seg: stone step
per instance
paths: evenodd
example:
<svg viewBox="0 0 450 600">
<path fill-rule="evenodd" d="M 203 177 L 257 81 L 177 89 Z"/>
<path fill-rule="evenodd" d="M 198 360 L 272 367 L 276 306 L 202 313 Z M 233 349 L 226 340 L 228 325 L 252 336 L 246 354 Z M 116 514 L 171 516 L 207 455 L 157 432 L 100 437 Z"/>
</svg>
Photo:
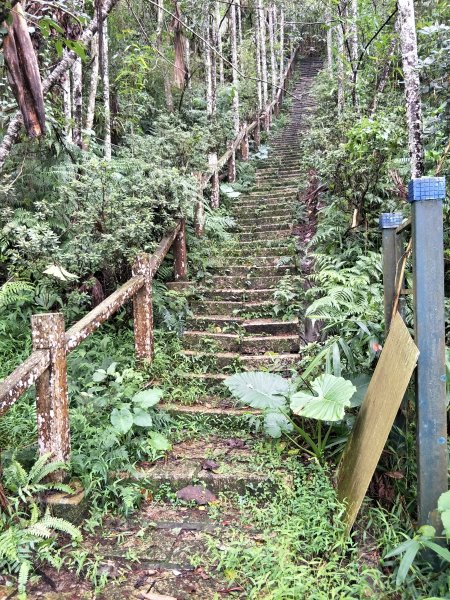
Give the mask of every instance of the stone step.
<svg viewBox="0 0 450 600">
<path fill-rule="evenodd" d="M 286 335 L 298 336 L 299 326 L 298 320 L 283 321 L 276 319 L 259 318 L 253 319 L 247 319 L 233 315 L 203 315 L 195 314 L 188 319 L 187 326 L 193 329 L 185 331 L 185 335 L 192 335 L 192 340 L 197 339 L 199 334 L 207 332 L 207 335 L 213 334 L 228 335 L 249 334 L 256 335 L 260 337 L 268 336 L 272 337 Z"/>
<path fill-rule="evenodd" d="M 223 351 L 245 355 L 256 355 L 268 353 L 295 353 L 299 351 L 299 338 L 298 334 L 284 334 L 259 336 L 255 335 L 251 335 L 247 337 L 243 337 L 238 334 L 226 333 L 212 333 L 210 332 L 189 330 L 184 333 L 182 340 L 184 348 L 205 350 L 206 347 L 216 347 Z"/>
<path fill-rule="evenodd" d="M 221 265 L 210 266 L 209 269 L 212 273 L 223 273 L 225 277 L 237 277 L 242 276 L 246 278 L 251 278 L 281 276 L 286 273 L 291 273 L 294 269 L 294 267 L 287 265 L 277 267 L 275 264 L 266 266 L 257 266 L 250 264 L 244 265 L 230 264 L 219 266 Z"/>
<path fill-rule="evenodd" d="M 270 229 L 259 231 L 256 228 L 251 231 L 244 231 L 237 234 L 240 241 L 245 242 L 251 240 L 266 240 L 269 236 L 269 239 L 281 239 L 289 237 L 292 235 L 292 228 L 276 229 Z"/>
<path fill-rule="evenodd" d="M 198 292 L 204 298 L 210 300 L 220 300 L 238 302 L 249 302 L 269 300 L 273 297 L 274 292 L 274 288 L 268 289 L 237 289 L 229 288 L 225 289 L 207 288 L 201 288 Z"/>
<path fill-rule="evenodd" d="M 251 314 L 266 315 L 272 311 L 274 305 L 273 301 L 240 302 L 212 300 L 203 300 L 195 304 L 193 307 L 197 314 L 199 311 L 206 315 L 220 315 L 235 314 L 238 316 L 251 313 Z"/>
<path fill-rule="evenodd" d="M 238 224 L 241 223 L 245 224 L 254 222 L 260 218 L 262 222 L 276 218 L 291 219 L 294 210 L 298 203 L 292 203 L 280 202 L 280 206 L 266 207 L 262 204 L 249 208 L 233 209 L 234 216 Z"/>
<path fill-rule="evenodd" d="M 242 257 L 246 261 L 250 259 L 258 265 L 258 258 L 266 253 L 270 250 L 270 254 L 274 256 L 292 256 L 293 250 L 290 244 L 282 243 L 285 240 L 276 240 L 280 243 L 276 245 L 269 241 L 265 242 L 259 239 L 259 245 L 255 242 L 242 242 L 240 247 L 236 247 L 228 251 L 228 256 L 234 260 L 238 257 Z M 285 238 L 289 240 L 292 238 Z"/>
<path fill-rule="evenodd" d="M 259 230 L 268 229 L 268 231 L 271 226 L 273 229 L 286 227 L 286 225 L 291 223 L 293 219 L 291 211 L 286 211 L 286 215 L 272 216 L 264 216 L 256 215 L 252 218 L 244 217 L 246 218 L 239 218 L 238 225 L 241 230 L 246 230 L 255 227 Z"/>
<path fill-rule="evenodd" d="M 267 248 L 267 254 L 270 250 L 270 255 L 241 255 L 227 256 L 227 261 L 224 266 L 221 260 L 216 261 L 211 264 L 211 267 L 215 267 L 222 268 L 228 264 L 240 265 L 267 266 L 287 265 L 292 266 L 294 265 L 294 256 L 289 252 L 276 253 L 273 248 Z"/>
<path fill-rule="evenodd" d="M 232 352 L 219 352 L 211 353 L 192 350 L 185 350 L 182 354 L 188 358 L 192 358 L 196 360 L 216 361 L 216 367 L 218 370 L 232 367 L 237 370 L 251 371 L 254 370 L 269 369 L 275 366 L 278 370 L 282 370 L 298 363 L 300 355 L 292 353 L 282 353 L 270 355 L 261 354 L 255 355 Z"/>
<path fill-rule="evenodd" d="M 282 278 L 282 275 L 256 276 L 234 275 L 236 276 L 224 275 L 217 275 L 210 278 L 211 285 L 220 286 L 221 288 L 240 289 L 268 289 L 275 288 Z"/>
<path fill-rule="evenodd" d="M 194 405 L 161 404 L 157 407 L 176 416 L 188 416 L 192 417 L 200 415 L 203 417 L 207 416 L 215 418 L 243 417 L 251 415 L 256 416 L 262 414 L 261 410 L 248 407 L 249 408 L 228 407 L 222 408 L 219 406 L 210 406 L 206 403 L 199 403 Z M 206 397 L 206 402 L 210 397 Z"/>
</svg>

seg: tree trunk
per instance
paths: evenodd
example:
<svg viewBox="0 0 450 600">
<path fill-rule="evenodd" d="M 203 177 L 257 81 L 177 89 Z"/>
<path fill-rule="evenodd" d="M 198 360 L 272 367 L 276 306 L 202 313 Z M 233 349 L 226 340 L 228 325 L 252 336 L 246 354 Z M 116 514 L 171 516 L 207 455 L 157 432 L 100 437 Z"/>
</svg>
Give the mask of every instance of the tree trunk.
<svg viewBox="0 0 450 600">
<path fill-rule="evenodd" d="M 191 74 L 190 61 L 190 41 L 188 37 L 186 37 L 184 41 L 185 55 L 185 60 L 184 58 L 186 73 L 187 88 L 190 89 L 192 88 Z"/>
<path fill-rule="evenodd" d="M 331 23 L 332 13 L 328 7 L 325 14 L 325 17 L 328 23 L 327 26 L 327 36 L 326 40 L 327 48 L 327 66 L 331 75 L 333 71 L 333 29 Z"/>
<path fill-rule="evenodd" d="M 111 160 L 112 151 L 111 140 L 111 119 L 110 96 L 109 65 L 108 46 L 109 44 L 107 19 L 104 20 L 103 27 L 103 34 L 101 48 L 102 54 L 101 59 L 103 91 L 104 113 L 104 155 L 107 160 Z"/>
<path fill-rule="evenodd" d="M 396 46 L 398 42 L 398 21 L 397 19 L 392 39 L 388 49 L 384 63 L 379 76 L 378 81 L 369 113 L 372 117 L 376 112 L 378 103 L 381 98 L 389 77 L 390 68 L 392 63 L 392 58 L 394 54 Z"/>
<path fill-rule="evenodd" d="M 398 4 L 400 25 L 400 40 L 402 55 L 405 89 L 408 130 L 409 134 L 409 149 L 411 165 L 411 174 L 412 178 L 417 178 L 423 176 L 424 166 L 424 153 L 422 133 L 422 117 L 420 93 L 420 84 L 418 70 L 418 57 L 414 7 L 413 0 L 398 0 Z"/>
<path fill-rule="evenodd" d="M 207 114 L 210 119 L 214 112 L 213 86 L 212 75 L 212 60 L 211 53 L 212 53 L 210 45 L 211 41 L 210 31 L 209 14 L 207 14 L 205 19 L 204 34 L 204 39 L 208 42 L 204 44 L 205 60 L 205 69 L 206 91 L 206 98 Z"/>
<path fill-rule="evenodd" d="M 243 32 L 242 17 L 242 13 L 241 0 L 236 0 L 236 7 L 237 29 L 237 35 L 239 52 L 238 53 L 238 63 L 240 71 L 244 73 L 243 64 L 243 59 L 242 55 L 243 47 Z"/>
<path fill-rule="evenodd" d="M 171 82 L 170 75 L 167 69 L 164 69 L 163 77 L 164 83 L 164 89 L 166 108 L 168 112 L 174 112 L 174 105 L 172 93 L 172 86 Z M 158 0 L 157 19 L 157 26 L 156 43 L 157 49 L 160 53 L 162 50 L 162 32 L 164 17 L 164 0 Z"/>
<path fill-rule="evenodd" d="M 92 68 L 89 94 L 87 111 L 85 125 L 86 134 L 85 145 L 87 147 L 92 134 L 95 112 L 96 97 L 98 85 L 99 65 L 99 48 L 98 33 L 93 38 L 91 44 L 91 48 Z"/>
<path fill-rule="evenodd" d="M 232 73 L 234 91 L 233 98 L 233 119 L 234 131 L 236 135 L 239 133 L 240 122 L 239 113 L 239 87 L 238 62 L 237 39 L 236 7 L 234 1 L 233 1 L 230 8 L 230 23 L 231 43 L 231 47 L 233 74 Z"/>
<path fill-rule="evenodd" d="M 82 125 L 83 107 L 82 84 L 82 63 L 81 58 L 78 58 L 73 65 L 72 70 L 72 104 L 73 126 L 73 131 L 72 138 L 74 143 L 80 148 L 82 148 Z"/>
<path fill-rule="evenodd" d="M 339 116 L 342 112 L 344 107 L 344 37 L 343 26 L 340 22 L 336 28 L 337 36 L 337 54 L 336 58 L 337 68 L 337 106 Z"/>
<path fill-rule="evenodd" d="M 255 26 L 255 31 L 256 53 L 256 64 L 257 86 L 258 108 L 260 113 L 263 107 L 262 84 L 261 54 L 261 42 L 260 27 L 259 10 L 256 11 Z"/>
<path fill-rule="evenodd" d="M 63 95 L 64 125 L 65 137 L 67 142 L 72 142 L 72 105 L 71 86 L 71 82 L 70 73 L 65 73 L 61 81 L 61 85 L 63 93 Z"/>
<path fill-rule="evenodd" d="M 284 77 L 284 41 L 285 43 L 284 36 L 284 23 L 285 19 L 284 14 L 284 9 L 285 8 L 281 7 L 280 12 L 280 23 L 279 46 L 280 44 L 279 53 L 279 83 L 280 87 L 283 87 Z"/>
<path fill-rule="evenodd" d="M 215 7 L 216 30 L 217 32 L 217 50 L 219 54 L 218 58 L 219 70 L 219 82 L 220 86 L 224 86 L 224 72 L 223 51 L 222 36 L 221 19 L 220 4 L 216 0 Z"/>
<path fill-rule="evenodd" d="M 273 101 L 275 100 L 277 88 L 276 66 L 275 47 L 275 13 L 276 9 L 273 3 L 268 7 L 269 25 L 269 40 L 271 63 L 271 78 L 272 92 L 271 96 Z"/>
<path fill-rule="evenodd" d="M 258 13 L 260 24 L 260 41 L 261 63 L 262 86 L 263 94 L 263 106 L 266 107 L 268 100 L 268 84 L 267 61 L 266 38 L 266 24 L 265 11 L 262 2 L 262 0 L 258 0 Z"/>
<path fill-rule="evenodd" d="M 358 7 L 357 0 L 351 0 L 350 5 L 350 42 L 351 56 L 352 68 L 353 72 L 356 69 L 358 61 L 358 33 L 357 29 Z"/>
</svg>

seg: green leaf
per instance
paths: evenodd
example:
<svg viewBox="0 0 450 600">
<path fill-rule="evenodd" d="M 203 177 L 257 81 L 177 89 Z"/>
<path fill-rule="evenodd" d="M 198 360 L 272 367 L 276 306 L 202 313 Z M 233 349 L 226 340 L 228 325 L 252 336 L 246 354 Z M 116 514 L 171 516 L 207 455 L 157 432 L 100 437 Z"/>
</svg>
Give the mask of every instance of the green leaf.
<svg viewBox="0 0 450 600">
<path fill-rule="evenodd" d="M 448 562 L 450 562 L 450 551 L 446 548 L 443 547 L 439 545 L 434 542 L 427 540 L 423 540 L 422 544 L 432 550 L 437 554 L 443 559 Z"/>
<path fill-rule="evenodd" d="M 134 420 L 133 415 L 128 408 L 124 407 L 120 409 L 113 409 L 110 418 L 111 423 L 116 430 L 121 434 L 126 434 L 130 430 L 133 425 Z"/>
<path fill-rule="evenodd" d="M 167 451 L 171 449 L 171 445 L 169 441 L 165 436 L 160 433 L 152 431 L 149 435 L 149 442 L 152 448 L 157 452 L 162 451 Z"/>
<path fill-rule="evenodd" d="M 95 382 L 100 382 L 104 381 L 107 377 L 107 374 L 105 370 L 101 369 L 95 371 L 92 377 L 92 380 Z"/>
<path fill-rule="evenodd" d="M 437 507 L 439 512 L 443 512 L 447 510 L 450 510 L 450 490 L 446 492 L 442 494 L 441 494 L 438 500 L 438 505 Z"/>
<path fill-rule="evenodd" d="M 134 425 L 135 424 L 141 427 L 151 427 L 153 423 L 152 418 L 147 411 L 140 407 L 135 407 L 133 410 L 134 413 L 133 416 Z"/>
<path fill-rule="evenodd" d="M 287 417 L 283 413 L 276 411 L 270 411 L 265 415 L 264 420 L 264 429 L 267 434 L 271 437 L 276 438 L 281 438 L 282 433 L 289 432 L 293 431 L 293 426 Z"/>
<path fill-rule="evenodd" d="M 343 419 L 345 412 L 345 408 L 350 406 L 350 400 L 356 390 L 355 386 L 349 381 L 343 378 L 334 376 L 330 374 L 326 374 L 319 377 L 312 382 L 311 386 L 316 395 L 306 392 L 298 392 L 291 397 L 291 409 L 295 414 L 324 421 L 339 421 Z"/>
<path fill-rule="evenodd" d="M 137 404 L 143 409 L 152 407 L 156 405 L 160 400 L 164 393 L 162 389 L 156 388 L 147 389 L 137 393 L 133 396 L 132 401 Z"/>
<path fill-rule="evenodd" d="M 403 584 L 414 560 L 421 546 L 416 540 L 412 540 L 406 551 L 400 563 L 396 579 L 396 585 L 399 586 Z"/>
<path fill-rule="evenodd" d="M 424 525 L 420 527 L 418 531 L 419 535 L 423 536 L 424 537 L 433 538 L 436 534 L 436 530 L 433 526 L 429 525 Z"/>
<path fill-rule="evenodd" d="M 284 396 L 288 394 L 290 390 L 290 385 L 289 381 L 278 375 L 270 373 L 254 371 L 235 374 L 227 378 L 224 383 L 234 397 L 244 404 L 257 409 L 269 409 L 284 408 L 286 405 L 286 400 Z"/>
<path fill-rule="evenodd" d="M 450 509 L 446 510 L 441 513 L 441 518 L 445 534 L 447 539 L 450 539 Z"/>
<path fill-rule="evenodd" d="M 371 376 L 368 374 L 362 373 L 357 376 L 350 379 L 351 383 L 356 387 L 356 391 L 352 397 L 350 406 L 353 408 L 361 406 L 367 392 L 367 390 L 371 380 Z"/>
</svg>

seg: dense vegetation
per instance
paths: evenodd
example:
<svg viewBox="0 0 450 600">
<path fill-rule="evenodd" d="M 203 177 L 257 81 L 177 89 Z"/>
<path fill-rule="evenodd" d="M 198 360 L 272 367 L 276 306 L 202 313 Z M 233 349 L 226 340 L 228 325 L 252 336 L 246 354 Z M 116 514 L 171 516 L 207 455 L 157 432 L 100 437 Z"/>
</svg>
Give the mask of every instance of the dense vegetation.
<svg viewBox="0 0 450 600">
<path fill-rule="evenodd" d="M 316 336 L 304 349 L 291 377 L 296 390 L 313 387 L 324 376 L 345 377 L 358 389 L 348 413 L 324 435 L 316 420 L 266 422 L 267 443 L 255 460 L 288 465 L 295 482 L 293 490 L 282 489 L 262 502 L 246 497 L 239 500 L 246 519 L 269 541 L 261 548 L 245 535 L 230 541 L 227 552 L 211 547 L 211 564 L 253 598 L 450 598 L 450 585 L 444 569 L 433 570 L 420 550 L 435 538 L 433 532 L 415 529 L 416 503 L 415 409 L 413 388 L 408 391 L 407 425 L 388 444 L 352 540 L 344 541 L 339 518 L 341 511 L 331 484 L 333 469 L 353 424 L 355 412 L 375 366 L 384 337 L 380 213 L 400 211 L 409 216 L 406 185 L 411 176 L 404 78 L 397 6 L 393 1 L 309 3 L 257 0 L 228 2 L 132 0 L 115 5 L 102 30 L 86 48 L 78 41 L 102 3 L 32 2 L 26 6 L 28 24 L 43 80 L 71 49 L 77 56 L 72 71 L 45 95 L 46 135 L 33 141 L 22 132 L 3 165 L 0 187 L 0 382 L 31 353 L 30 316 L 35 313 L 61 311 L 69 327 L 130 277 L 133 260 L 142 251 L 151 253 L 181 215 L 187 220 L 190 279 L 207 281 L 213 253 L 219 256 L 236 244 L 230 206 L 254 182 L 254 165 L 267 158 L 266 133 L 249 163 L 238 163 L 238 182 L 222 186 L 220 209 L 210 209 L 208 188 L 199 191 L 198 174 L 207 171 L 209 153 L 223 154 L 236 132 L 270 101 L 291 51 L 300 45 L 302 55 L 322 54 L 325 62 L 313 89 L 318 104 L 302 136 L 299 153 L 303 177 L 298 183 L 297 263 L 307 278 L 286 274 L 274 293 L 275 317 L 312 320 Z M 157 350 L 154 362 L 143 367 L 134 361 L 131 309 L 125 308 L 69 356 L 69 382 L 72 459 L 64 469 L 88 491 L 92 509 L 84 531 L 93 531 L 109 513 L 131 514 L 146 498 L 140 486 L 111 473 L 133 473 L 138 461 L 157 461 L 179 438 L 208 436 L 210 427 L 200 418 L 189 423 L 156 409 L 162 395 L 186 405 L 205 393 L 200 383 L 184 378 L 187 361 L 180 340 L 189 312 L 187 296 L 168 290 L 165 284 L 173 278 L 169 259 L 158 270 L 153 292 Z M 0 420 L 0 447 L 8 508 L 0 514 L 0 572 L 19 578 L 20 592 L 37 564 L 77 569 L 76 545 L 81 535 L 78 529 L 43 512 L 36 499 L 49 487 L 45 476 L 58 468 L 47 455 L 37 463 L 35 394 L 30 390 Z M 450 166 L 449 133 L 450 8 L 447 0 L 436 0 L 416 5 L 423 127 L 424 175 L 444 175 Z M 4 143 L 17 106 L 8 78 L 6 52 L 0 54 L 0 133 Z M 450 204 L 444 206 L 447 347 L 450 343 Z M 257 418 L 216 424 L 218 429 L 248 434 L 265 428 Z M 387 555 L 407 539 L 419 544 L 409 564 Z M 0 42 L 4 44 L 12 24 L 10 2 L 3 3 Z M 202 202 L 206 213 L 204 237 L 194 236 L 197 203 Z M 292 98 L 287 94 L 283 113 L 273 122 L 272 133 L 282 129 Z M 100 589 L 105 582 L 85 563 L 80 567 Z M 261 27 L 267 30 L 267 60 L 261 64 Z M 412 304 L 407 299 L 404 320 L 412 327 Z M 328 561 L 318 584 L 317 568 L 324 555 Z M 361 560 L 368 547 L 376 559 Z M 447 348 L 447 376 L 450 380 L 450 352 Z M 258 14 L 270 15 L 263 27 Z M 308 535 L 297 536 L 308 522 Z M 204 373 L 204 362 L 193 366 Z"/>
</svg>

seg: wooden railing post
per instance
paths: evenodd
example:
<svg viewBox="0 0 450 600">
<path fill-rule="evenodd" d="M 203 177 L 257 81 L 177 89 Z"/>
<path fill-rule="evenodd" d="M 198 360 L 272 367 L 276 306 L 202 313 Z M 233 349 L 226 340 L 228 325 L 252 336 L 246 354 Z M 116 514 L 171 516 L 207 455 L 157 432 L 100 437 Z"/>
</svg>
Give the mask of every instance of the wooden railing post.
<svg viewBox="0 0 450 600">
<path fill-rule="evenodd" d="M 38 444 L 40 456 L 49 452 L 54 460 L 67 462 L 70 458 L 70 435 L 68 405 L 67 368 L 64 316 L 60 313 L 48 313 L 31 316 L 33 350 L 48 350 L 50 357 L 49 367 L 36 379 L 36 404 L 37 410 Z M 58 471 L 50 475 L 49 479 L 56 481 L 62 481 L 64 477 L 64 471 Z"/>
<path fill-rule="evenodd" d="M 151 361 L 153 358 L 154 347 L 153 330 L 153 316 L 152 285 L 153 273 L 151 255 L 143 253 L 137 257 L 132 270 L 133 276 L 142 275 L 144 279 L 144 284 L 133 297 L 134 329 L 135 350 L 137 359 L 143 361 Z"/>
<path fill-rule="evenodd" d="M 236 160 L 235 151 L 233 150 L 230 157 L 228 161 L 228 182 L 233 184 L 236 180 Z M 233 146 L 233 141 L 229 142 L 229 148 L 230 150 Z"/>
<path fill-rule="evenodd" d="M 185 220 L 182 218 L 180 230 L 174 241 L 173 247 L 174 259 L 174 277 L 175 281 L 187 281 L 187 254 L 186 243 Z"/>
<path fill-rule="evenodd" d="M 256 119 L 256 126 L 254 130 L 253 138 L 254 140 L 255 150 L 258 151 L 261 143 L 261 138 L 260 133 L 261 129 L 260 124 L 260 119 L 259 115 Z"/>
<path fill-rule="evenodd" d="M 245 131 L 242 141 L 241 146 L 241 157 L 242 161 L 248 161 L 249 157 L 249 142 L 247 128 L 247 123 L 243 123 L 243 127 Z"/>
<path fill-rule="evenodd" d="M 219 208 L 220 189 L 218 167 L 217 169 L 218 162 L 218 158 L 216 153 L 212 153 L 208 155 L 208 160 L 209 168 L 213 170 L 213 174 L 211 178 L 211 208 Z"/>
</svg>

